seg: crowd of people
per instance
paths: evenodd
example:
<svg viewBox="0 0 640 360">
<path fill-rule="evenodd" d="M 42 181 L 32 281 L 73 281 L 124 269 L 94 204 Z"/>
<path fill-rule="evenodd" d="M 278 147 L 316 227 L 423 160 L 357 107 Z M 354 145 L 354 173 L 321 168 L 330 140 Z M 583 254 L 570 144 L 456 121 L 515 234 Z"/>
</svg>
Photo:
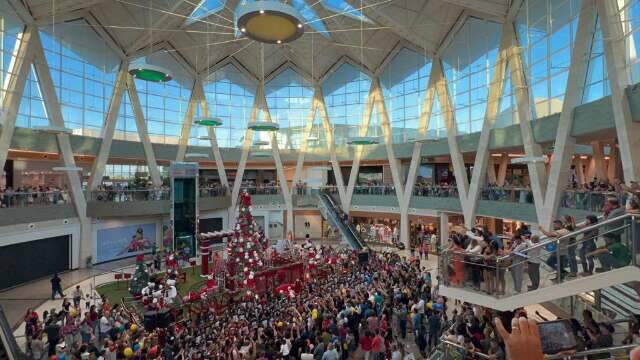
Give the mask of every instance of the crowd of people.
<svg viewBox="0 0 640 360">
<path fill-rule="evenodd" d="M 539 288 L 541 279 L 541 267 L 545 265 L 549 273 L 556 276 L 550 280 L 557 282 L 567 278 L 574 278 L 625 266 L 632 261 L 633 241 L 638 242 L 639 238 L 623 241 L 622 237 L 626 230 L 623 221 L 613 222 L 601 230 L 591 227 L 601 221 L 596 215 L 589 215 L 583 223 L 577 224 L 573 217 L 565 216 L 554 221 L 552 229 L 539 229 L 547 239 L 541 240 L 541 236 L 533 234 L 527 225 L 522 225 L 506 243 L 482 226 L 469 229 L 459 226 L 454 227 L 448 248 L 441 267 L 450 286 L 464 286 L 468 284 L 477 290 L 494 295 L 504 295 L 507 288 L 507 269 L 513 281 L 513 293 L 523 292 L 524 274 L 529 276 L 528 292 Z M 604 220 L 613 219 L 628 213 L 640 215 L 640 208 L 636 197 L 630 197 L 624 207 L 615 195 L 607 199 L 602 211 Z M 580 234 L 573 237 L 567 235 L 579 229 L 586 229 Z M 581 264 L 582 272 L 578 272 L 578 264 Z M 638 227 L 638 223 L 628 225 Z M 596 268 L 596 259 L 600 266 Z"/>
<path fill-rule="evenodd" d="M 380 182 L 374 181 L 369 181 L 365 182 L 361 182 L 354 187 L 354 194 L 373 195 L 395 195 L 395 187 L 391 184 L 384 184 Z"/>
<path fill-rule="evenodd" d="M 242 182 L 241 187 L 242 189 L 247 191 L 250 195 L 272 195 L 281 193 L 281 189 L 276 181 L 265 181 L 261 183 L 251 180 L 246 180 Z"/>
<path fill-rule="evenodd" d="M 10 186 L 0 190 L 0 207 L 4 208 L 21 207 L 25 207 L 37 205 L 48 205 L 69 203 L 70 198 L 66 187 L 46 186 L 21 186 L 14 188 Z"/>
<path fill-rule="evenodd" d="M 438 343 L 442 327 L 447 322 L 446 299 L 437 296 L 437 290 L 432 289 L 431 274 L 414 261 L 408 261 L 392 253 L 370 253 L 369 263 L 361 263 L 354 252 L 324 247 L 317 249 L 319 259 L 338 259 L 323 276 L 312 277 L 295 296 L 284 296 L 268 293 L 257 296 L 243 297 L 224 310 L 215 310 L 206 306 L 197 307 L 177 322 L 165 328 L 148 330 L 133 321 L 134 317 L 120 304 L 113 305 L 105 298 L 95 300 L 73 295 L 73 301 L 63 298 L 61 309 L 52 309 L 41 314 L 29 310 L 25 316 L 26 334 L 28 338 L 28 353 L 35 359 L 109 359 L 133 358 L 138 359 L 307 359 L 332 360 L 353 358 L 382 359 L 416 359 L 421 352 L 423 356 Z"/>
<path fill-rule="evenodd" d="M 413 196 L 430 197 L 458 197 L 458 190 L 455 183 L 451 184 L 444 182 L 440 184 L 436 185 L 430 182 L 420 182 L 414 185 Z"/>
<path fill-rule="evenodd" d="M 300 180 L 294 184 L 294 193 L 297 195 L 307 195 L 309 189 L 307 183 Z"/>
</svg>

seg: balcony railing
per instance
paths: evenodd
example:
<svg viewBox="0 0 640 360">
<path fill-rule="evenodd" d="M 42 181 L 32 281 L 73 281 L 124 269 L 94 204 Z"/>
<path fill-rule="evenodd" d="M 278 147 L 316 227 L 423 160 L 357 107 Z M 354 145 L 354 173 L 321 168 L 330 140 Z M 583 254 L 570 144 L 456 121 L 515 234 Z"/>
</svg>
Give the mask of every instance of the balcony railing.
<svg viewBox="0 0 640 360">
<path fill-rule="evenodd" d="M 512 187 L 507 188 L 503 187 L 487 187 L 483 189 L 482 196 L 482 200 L 502 201 L 522 203 L 533 203 L 533 197 L 531 189 L 525 188 L 520 188 Z"/>
<path fill-rule="evenodd" d="M 497 298 L 503 298 L 534 290 L 553 286 L 574 280 L 578 276 L 590 276 L 587 270 L 578 275 L 578 264 L 582 264 L 583 269 L 594 268 L 596 259 L 601 265 L 595 272 L 606 272 L 623 267 L 640 265 L 640 214 L 627 214 L 622 216 L 606 220 L 559 237 L 547 239 L 517 252 L 513 251 L 505 255 L 483 255 L 467 253 L 463 249 L 453 246 L 441 253 L 439 268 L 446 287 L 463 288 L 467 291 L 481 292 Z M 531 286 L 524 285 L 524 274 L 528 274 Z"/>
<path fill-rule="evenodd" d="M 11 208 L 24 207 L 48 205 L 59 205 L 69 203 L 70 199 L 68 191 L 64 190 L 54 190 L 56 191 L 40 192 L 19 192 L 7 193 L 7 192 L 0 194 L 0 207 L 5 208 Z"/>
<path fill-rule="evenodd" d="M 572 353 L 568 352 L 552 355 L 545 355 L 545 359 L 553 360 L 568 359 L 585 359 L 590 358 L 607 360 L 628 359 L 630 351 L 638 345 L 624 345 L 586 350 Z M 428 359 L 442 359 L 446 360 L 463 359 L 492 359 L 496 358 L 478 351 L 467 351 L 462 345 L 446 340 L 441 340 L 440 344 L 431 355 Z"/>
<path fill-rule="evenodd" d="M 228 191 L 229 190 L 225 187 L 219 186 L 221 187 L 204 187 L 199 189 L 199 196 L 202 198 L 208 198 L 219 197 L 227 195 Z"/>
<path fill-rule="evenodd" d="M 251 195 L 274 195 L 281 194 L 281 190 L 280 186 L 243 186 L 242 185 L 241 190 L 245 190 Z"/>
<path fill-rule="evenodd" d="M 459 197 L 457 187 L 452 185 L 450 186 L 428 185 L 415 185 L 413 191 L 413 196 L 426 197 L 438 197 L 440 198 Z"/>
<path fill-rule="evenodd" d="M 170 189 L 151 189 L 129 190 L 119 190 L 100 190 L 90 191 L 87 197 L 89 201 L 116 202 L 152 201 L 166 200 L 170 199 Z"/>
<path fill-rule="evenodd" d="M 354 194 L 365 195 L 394 195 L 396 194 L 394 186 L 389 185 L 372 186 L 360 185 L 356 185 L 354 189 Z"/>
</svg>

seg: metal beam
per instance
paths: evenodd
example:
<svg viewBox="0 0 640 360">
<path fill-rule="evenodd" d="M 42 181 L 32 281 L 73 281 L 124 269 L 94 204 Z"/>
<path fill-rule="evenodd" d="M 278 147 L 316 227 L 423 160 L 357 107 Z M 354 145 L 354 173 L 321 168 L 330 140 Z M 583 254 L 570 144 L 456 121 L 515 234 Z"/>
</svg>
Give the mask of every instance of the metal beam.
<svg viewBox="0 0 640 360">
<path fill-rule="evenodd" d="M 144 116 L 138 95 L 134 79 L 131 75 L 127 75 L 127 82 L 128 92 L 136 123 L 137 131 L 141 142 L 142 142 L 148 167 L 153 185 L 157 187 L 161 187 L 162 183 L 152 144 L 149 137 Z"/>
<path fill-rule="evenodd" d="M 107 163 L 111 147 L 124 90 L 127 86 L 126 82 L 128 74 L 128 63 L 126 60 L 121 63 L 120 68 L 112 94 L 108 110 L 105 116 L 105 120 L 101 138 L 101 145 L 92 167 L 91 176 L 89 180 L 89 190 L 92 191 L 101 185 L 105 167 Z"/>
<path fill-rule="evenodd" d="M 298 154 L 295 171 L 293 179 L 292 186 L 296 187 L 295 186 L 298 182 L 302 180 L 302 172 L 304 164 L 305 154 L 307 150 L 308 146 L 308 139 L 311 134 L 315 118 L 315 116 L 318 111 L 319 104 L 321 100 L 317 97 L 322 96 L 318 86 L 314 86 L 314 94 L 312 100 L 311 108 L 309 112 L 303 133 L 302 142 L 299 149 Z"/>
<path fill-rule="evenodd" d="M 54 2 L 56 8 L 52 8 L 48 3 L 44 5 L 37 8 L 44 8 L 44 11 L 34 11 L 34 17 L 36 22 L 48 21 L 46 20 L 55 16 L 57 22 L 57 18 L 81 10 L 87 10 L 106 1 L 107 0 L 84 0 L 80 1 L 76 0 L 62 0 L 60 1 Z"/>
</svg>

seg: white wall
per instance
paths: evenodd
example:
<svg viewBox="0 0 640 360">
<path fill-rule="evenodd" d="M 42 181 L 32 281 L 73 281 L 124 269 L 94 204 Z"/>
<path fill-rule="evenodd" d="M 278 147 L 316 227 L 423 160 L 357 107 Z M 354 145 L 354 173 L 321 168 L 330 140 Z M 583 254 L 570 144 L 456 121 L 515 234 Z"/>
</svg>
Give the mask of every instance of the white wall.
<svg viewBox="0 0 640 360">
<path fill-rule="evenodd" d="M 322 218 L 319 214 L 317 215 L 295 215 L 294 223 L 295 225 L 295 239 L 303 239 L 308 232 L 311 238 L 317 239 L 322 237 Z M 310 224 L 310 228 L 305 228 L 304 223 L 309 222 Z"/>
<path fill-rule="evenodd" d="M 27 224 L 22 224 L 0 227 L 0 247 L 27 242 L 52 237 L 67 235 L 71 235 L 72 240 L 71 247 L 71 260 L 70 262 L 72 270 L 81 266 L 80 252 L 79 254 L 81 236 L 79 219 L 75 218 L 46 221 Z"/>
</svg>

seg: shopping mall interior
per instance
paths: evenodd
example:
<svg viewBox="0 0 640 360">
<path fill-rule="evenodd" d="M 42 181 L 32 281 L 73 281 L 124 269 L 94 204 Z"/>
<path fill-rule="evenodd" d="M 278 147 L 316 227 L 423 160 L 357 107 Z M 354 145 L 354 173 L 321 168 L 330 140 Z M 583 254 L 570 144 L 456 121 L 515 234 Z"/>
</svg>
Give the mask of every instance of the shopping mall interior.
<svg viewBox="0 0 640 360">
<path fill-rule="evenodd" d="M 640 359 L 640 113 L 639 0 L 0 0 L 0 265 L 0 359 L 394 359 Z"/>
</svg>

